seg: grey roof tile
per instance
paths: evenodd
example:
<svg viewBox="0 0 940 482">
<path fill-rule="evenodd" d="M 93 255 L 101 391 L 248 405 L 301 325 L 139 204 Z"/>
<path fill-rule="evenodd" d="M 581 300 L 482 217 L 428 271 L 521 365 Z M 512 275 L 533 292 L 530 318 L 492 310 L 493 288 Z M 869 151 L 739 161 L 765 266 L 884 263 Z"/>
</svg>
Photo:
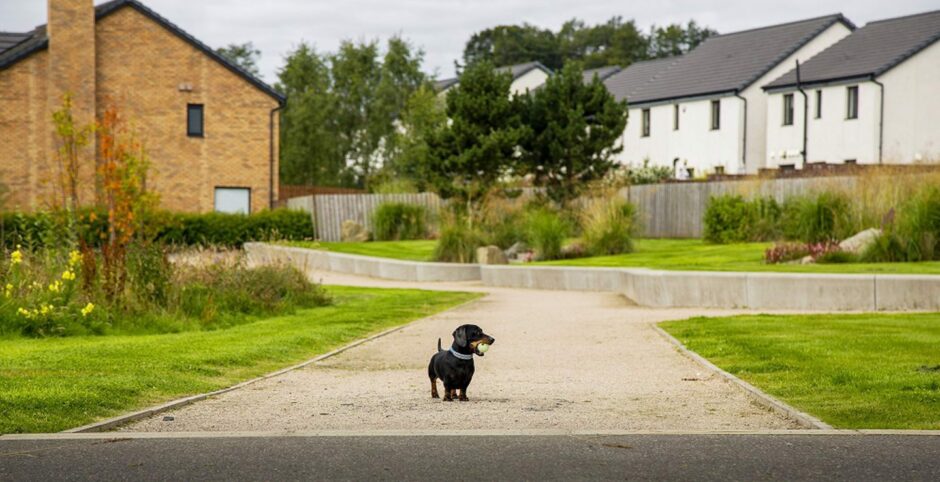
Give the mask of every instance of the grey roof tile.
<svg viewBox="0 0 940 482">
<path fill-rule="evenodd" d="M 872 22 L 857 30 L 807 61 L 800 66 L 801 80 L 805 83 L 824 82 L 871 76 L 878 76 L 929 46 L 940 40 L 940 10 L 920 14 Z M 794 69 L 763 87 L 766 89 L 788 87 L 796 84 L 796 70 Z"/>
<path fill-rule="evenodd" d="M 4 32 L 0 32 L 0 53 L 1 53 L 26 39 L 30 37 L 30 33 L 22 33 Z"/>
<path fill-rule="evenodd" d="M 678 57 L 667 58 L 636 62 L 618 72 L 604 80 L 604 84 L 614 97 L 619 101 L 625 100 L 645 84 L 651 81 L 673 63 L 677 61 Z"/>
<path fill-rule="evenodd" d="M 709 38 L 696 48 L 684 55 L 657 76 L 654 82 L 648 82 L 636 89 L 628 99 L 632 104 L 739 91 L 747 87 L 801 47 L 838 21 L 853 30 L 855 26 L 840 14 L 835 14 L 816 18 L 720 35 Z"/>
<path fill-rule="evenodd" d="M 603 81 L 613 75 L 622 70 L 622 67 L 614 65 L 616 66 L 608 66 L 591 69 L 587 69 L 583 71 L 583 79 L 586 84 L 592 81 L 595 75 L 597 76 L 599 80 Z"/>
</svg>

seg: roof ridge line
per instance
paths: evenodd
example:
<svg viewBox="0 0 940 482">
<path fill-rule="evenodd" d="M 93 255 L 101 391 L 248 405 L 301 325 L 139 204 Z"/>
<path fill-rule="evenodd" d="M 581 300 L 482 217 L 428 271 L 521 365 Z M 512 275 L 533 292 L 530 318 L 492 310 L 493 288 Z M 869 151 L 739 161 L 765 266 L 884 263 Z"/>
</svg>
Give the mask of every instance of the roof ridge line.
<svg viewBox="0 0 940 482">
<path fill-rule="evenodd" d="M 855 25 L 844 16 L 840 11 L 836 13 L 782 23 L 760 27 L 755 27 L 747 29 L 715 35 L 707 38 L 706 41 L 713 39 L 761 30 L 787 26 L 796 24 L 809 22 L 823 19 L 831 17 L 844 20 L 851 25 L 854 30 Z"/>
</svg>

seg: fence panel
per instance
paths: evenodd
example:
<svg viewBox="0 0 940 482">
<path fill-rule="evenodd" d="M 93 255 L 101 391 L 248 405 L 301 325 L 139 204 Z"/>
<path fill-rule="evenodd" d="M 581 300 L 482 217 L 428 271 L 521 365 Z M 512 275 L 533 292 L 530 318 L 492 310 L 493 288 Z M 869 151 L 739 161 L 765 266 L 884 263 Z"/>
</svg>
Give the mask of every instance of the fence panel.
<svg viewBox="0 0 940 482">
<path fill-rule="evenodd" d="M 289 208 L 302 210 L 311 213 L 314 222 L 317 238 L 323 241 L 340 241 L 342 223 L 347 220 L 352 220 L 372 231 L 372 214 L 381 204 L 392 202 L 420 205 L 426 207 L 431 213 L 439 210 L 443 203 L 437 195 L 432 193 L 416 193 L 414 194 L 330 194 L 306 196 L 290 199 L 286 202 Z"/>
<path fill-rule="evenodd" d="M 761 180 L 671 183 L 630 186 L 621 190 L 620 195 L 636 205 L 639 219 L 641 236 L 656 238 L 700 238 L 703 233 L 703 218 L 708 201 L 712 197 L 727 194 L 739 194 L 747 198 L 758 196 L 770 196 L 781 202 L 789 197 L 808 193 L 835 185 L 850 188 L 856 183 L 856 178 L 848 176 L 833 177 L 776 179 Z"/>
</svg>

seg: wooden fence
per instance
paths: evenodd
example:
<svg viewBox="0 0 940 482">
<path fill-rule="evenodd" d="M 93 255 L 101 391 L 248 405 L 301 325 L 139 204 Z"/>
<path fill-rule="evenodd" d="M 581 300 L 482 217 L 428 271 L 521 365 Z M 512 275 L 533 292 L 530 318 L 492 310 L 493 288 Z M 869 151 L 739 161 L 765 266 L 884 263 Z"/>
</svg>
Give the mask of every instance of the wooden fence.
<svg viewBox="0 0 940 482">
<path fill-rule="evenodd" d="M 631 186 L 621 190 L 620 195 L 632 202 L 637 208 L 641 236 L 655 238 L 701 238 L 703 233 L 703 218 L 709 198 L 727 194 L 739 194 L 747 198 L 758 196 L 770 196 L 781 202 L 792 195 L 800 195 L 834 186 L 852 188 L 857 178 L 850 176 L 835 177 L 795 178 L 701 182 L 669 183 Z M 341 241 L 341 227 L 344 220 L 352 220 L 372 231 L 371 215 L 378 206 L 387 202 L 399 202 L 422 205 L 434 213 L 444 205 L 443 201 L 433 193 L 413 194 L 337 194 L 306 196 L 288 199 L 288 208 L 304 210 L 312 215 L 318 238 L 324 241 Z"/>
<path fill-rule="evenodd" d="M 347 220 L 352 220 L 372 231 L 371 215 L 379 205 L 390 202 L 413 204 L 424 206 L 431 212 L 435 212 L 439 210 L 443 203 L 437 195 L 432 193 L 417 193 L 415 194 L 337 194 L 315 195 L 292 198 L 287 201 L 288 208 L 301 210 L 311 213 L 318 239 L 324 241 L 340 241 L 342 223 Z"/>
<path fill-rule="evenodd" d="M 804 194 L 836 185 L 851 188 L 857 179 L 853 177 L 825 177 L 819 178 L 768 179 L 762 180 L 671 183 L 630 186 L 619 193 L 636 206 L 641 226 L 640 230 L 641 236 L 656 238 L 698 238 L 703 236 L 703 218 L 709 198 L 726 194 L 739 194 L 747 198 L 758 196 L 770 196 L 781 202 L 790 196 Z"/>
</svg>

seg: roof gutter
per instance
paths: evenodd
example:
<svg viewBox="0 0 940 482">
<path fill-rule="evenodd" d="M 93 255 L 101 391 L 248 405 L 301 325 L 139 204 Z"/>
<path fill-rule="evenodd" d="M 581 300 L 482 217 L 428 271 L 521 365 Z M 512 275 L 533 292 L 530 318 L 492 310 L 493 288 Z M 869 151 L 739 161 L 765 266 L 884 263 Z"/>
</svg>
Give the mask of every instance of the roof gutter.
<svg viewBox="0 0 940 482">
<path fill-rule="evenodd" d="M 879 125 L 879 133 L 878 156 L 878 161 L 879 165 L 883 163 L 883 145 L 884 111 L 884 85 L 876 79 L 874 75 L 871 75 L 871 80 L 874 84 L 878 85 L 880 89 Z"/>
<path fill-rule="evenodd" d="M 748 107 L 748 103 L 747 98 L 741 96 L 738 90 L 734 90 L 734 96 L 742 100 L 744 105 L 743 126 L 743 134 L 742 151 L 741 164 L 746 170 L 747 142 L 747 129 Z"/>
<path fill-rule="evenodd" d="M 285 102 L 279 102 L 277 107 L 271 110 L 269 114 L 269 208 L 274 209 L 277 200 L 275 196 L 275 177 L 277 174 L 275 171 L 275 136 L 274 132 L 275 122 L 275 117 L 276 113 L 285 107 Z"/>
</svg>

